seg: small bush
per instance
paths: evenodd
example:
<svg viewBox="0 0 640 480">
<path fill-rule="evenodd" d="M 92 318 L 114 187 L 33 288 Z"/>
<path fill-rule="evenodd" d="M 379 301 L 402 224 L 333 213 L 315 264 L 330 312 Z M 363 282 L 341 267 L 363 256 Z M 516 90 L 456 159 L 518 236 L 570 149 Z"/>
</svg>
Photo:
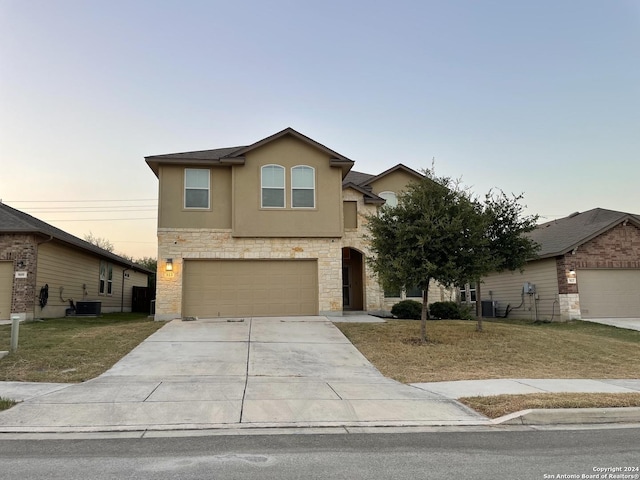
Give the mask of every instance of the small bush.
<svg viewBox="0 0 640 480">
<path fill-rule="evenodd" d="M 455 302 L 448 301 L 450 302 L 435 302 L 429 305 L 430 316 L 441 319 L 461 319 L 462 317 L 459 305 Z"/>
<path fill-rule="evenodd" d="M 422 304 L 420 302 L 413 300 L 403 300 L 393 305 L 391 312 L 395 317 L 403 319 L 412 319 L 417 320 L 421 319 L 422 308 Z"/>
</svg>

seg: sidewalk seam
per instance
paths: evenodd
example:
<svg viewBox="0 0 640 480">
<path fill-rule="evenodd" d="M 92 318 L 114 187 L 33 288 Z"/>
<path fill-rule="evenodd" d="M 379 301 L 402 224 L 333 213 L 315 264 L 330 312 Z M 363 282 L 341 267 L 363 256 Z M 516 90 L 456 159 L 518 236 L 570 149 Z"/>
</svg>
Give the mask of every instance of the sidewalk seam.
<svg viewBox="0 0 640 480">
<path fill-rule="evenodd" d="M 241 404 L 240 409 L 240 414 L 239 423 L 243 423 L 243 417 L 245 400 L 248 383 L 249 373 L 250 351 L 251 342 L 252 322 L 252 318 L 249 318 L 249 327 L 247 343 L 247 358 L 245 376 L 245 382 Z"/>
</svg>

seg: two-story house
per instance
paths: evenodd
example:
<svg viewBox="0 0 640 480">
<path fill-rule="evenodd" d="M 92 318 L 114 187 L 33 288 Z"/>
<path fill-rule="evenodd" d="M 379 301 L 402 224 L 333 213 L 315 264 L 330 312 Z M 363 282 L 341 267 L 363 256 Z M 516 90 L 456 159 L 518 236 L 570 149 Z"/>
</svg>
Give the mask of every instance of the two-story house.
<svg viewBox="0 0 640 480">
<path fill-rule="evenodd" d="M 208 318 L 249 316 L 341 314 L 345 310 L 368 311 L 384 309 L 385 300 L 382 288 L 367 264 L 366 217 L 388 202 L 392 203 L 408 182 L 421 178 L 420 174 L 400 164 L 376 176 L 352 171 L 353 161 L 292 129 L 288 128 L 251 145 L 145 157 L 146 161 L 159 180 L 157 296 L 155 318 L 159 320 L 188 317 Z"/>
</svg>

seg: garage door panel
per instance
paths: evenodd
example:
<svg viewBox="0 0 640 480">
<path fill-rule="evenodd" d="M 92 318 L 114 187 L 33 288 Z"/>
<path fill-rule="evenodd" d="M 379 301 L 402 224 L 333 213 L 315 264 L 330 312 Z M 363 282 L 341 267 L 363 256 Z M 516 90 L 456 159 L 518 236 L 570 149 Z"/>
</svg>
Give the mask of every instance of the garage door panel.
<svg viewBox="0 0 640 480">
<path fill-rule="evenodd" d="M 241 316 L 313 315 L 318 313 L 317 261 L 291 261 L 261 260 L 186 260 L 183 281 L 183 309 L 185 316 L 211 317 L 224 316 L 234 317 Z"/>
<path fill-rule="evenodd" d="M 0 262 L 0 320 L 10 320 L 13 283 L 13 274 L 14 276 L 13 262 L 3 261 L 5 262 Z"/>
<path fill-rule="evenodd" d="M 583 318 L 629 318 L 640 317 L 640 308 L 638 304 L 638 289 L 640 285 L 640 270 L 634 269 L 609 269 L 594 269 L 592 270 L 581 270 L 577 272 L 580 300 L 581 313 Z"/>
</svg>

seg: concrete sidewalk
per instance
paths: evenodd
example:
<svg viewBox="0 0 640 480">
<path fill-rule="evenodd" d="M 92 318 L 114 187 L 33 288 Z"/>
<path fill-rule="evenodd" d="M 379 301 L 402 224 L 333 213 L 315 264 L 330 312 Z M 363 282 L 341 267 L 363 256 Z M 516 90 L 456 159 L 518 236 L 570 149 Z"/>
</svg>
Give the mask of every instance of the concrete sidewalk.
<svg viewBox="0 0 640 480">
<path fill-rule="evenodd" d="M 493 379 L 489 380 L 471 380 L 444 382 L 416 383 L 410 385 L 429 392 L 441 395 L 447 398 L 454 399 L 477 396 L 489 396 L 507 394 L 563 393 L 640 393 L 640 380 L 628 379 L 604 379 L 600 380 L 588 379 Z"/>
<path fill-rule="evenodd" d="M 255 427 L 489 425 L 489 420 L 455 401 L 439 394 L 396 382 L 382 376 L 326 317 L 284 317 L 222 320 L 172 321 L 152 335 L 103 375 L 86 383 L 71 385 L 42 385 L 40 391 L 21 390 L 15 381 L 0 386 L 0 396 L 22 398 L 24 402 L 0 414 L 0 432 L 68 432 L 240 428 Z"/>
</svg>

